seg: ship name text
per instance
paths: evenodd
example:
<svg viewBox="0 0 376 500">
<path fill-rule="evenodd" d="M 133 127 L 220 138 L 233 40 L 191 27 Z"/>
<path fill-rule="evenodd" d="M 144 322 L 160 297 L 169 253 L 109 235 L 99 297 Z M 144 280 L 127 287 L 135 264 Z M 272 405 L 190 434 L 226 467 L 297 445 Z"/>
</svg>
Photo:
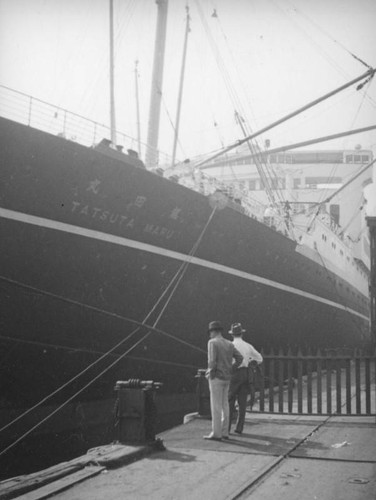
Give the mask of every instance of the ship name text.
<svg viewBox="0 0 376 500">
<path fill-rule="evenodd" d="M 113 225 L 119 228 L 128 230 L 137 228 L 136 226 L 144 232 L 156 236 L 169 239 L 174 235 L 175 231 L 166 227 L 150 223 L 149 221 L 140 225 L 140 222 L 135 219 L 135 217 L 121 213 L 114 212 L 76 201 L 72 201 L 71 212 L 77 215 L 97 220 L 108 225 Z M 178 210 L 174 209 L 169 217 L 175 219 L 178 217 Z M 137 206 L 135 203 L 133 206 Z"/>
</svg>

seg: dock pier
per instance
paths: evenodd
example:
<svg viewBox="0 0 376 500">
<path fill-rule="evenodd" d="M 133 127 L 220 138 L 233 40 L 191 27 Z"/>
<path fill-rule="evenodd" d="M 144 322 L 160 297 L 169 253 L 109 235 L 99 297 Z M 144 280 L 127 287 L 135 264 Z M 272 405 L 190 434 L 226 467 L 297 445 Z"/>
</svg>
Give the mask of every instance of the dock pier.
<svg viewBox="0 0 376 500">
<path fill-rule="evenodd" d="M 132 445 L 117 443 L 89 451 L 86 455 L 32 475 L 15 478 L 0 483 L 0 499 L 39 500 L 52 497 L 57 500 L 113 500 L 123 498 L 135 499 L 178 500 L 216 499 L 289 500 L 321 499 L 330 500 L 376 500 L 376 418 L 375 403 L 376 389 L 374 359 L 359 371 L 357 362 L 351 364 L 350 378 L 344 375 L 343 380 L 350 380 L 350 388 L 342 384 L 340 398 L 337 384 L 332 385 L 329 400 L 333 400 L 332 413 L 323 413 L 329 393 L 319 399 L 321 414 L 313 413 L 316 406 L 309 403 L 317 388 L 315 374 L 305 378 L 295 390 L 303 397 L 303 402 L 293 402 L 286 413 L 278 412 L 279 404 L 274 411 L 266 411 L 268 404 L 260 412 L 260 401 L 256 402 L 254 410 L 247 413 L 244 431 L 241 435 L 231 434 L 228 441 L 207 441 L 202 438 L 210 429 L 210 420 L 196 413 L 186 419 L 186 423 L 158 435 L 155 441 Z M 337 411 L 339 402 L 344 410 L 350 406 L 358 414 L 348 414 Z M 289 384 L 283 390 L 287 403 L 292 392 Z M 296 411 L 309 407 L 312 412 L 304 413 Z M 279 403 L 283 397 L 277 393 L 276 399 Z M 341 374 L 347 374 L 345 364 Z M 354 404 L 349 405 L 348 395 Z"/>
</svg>

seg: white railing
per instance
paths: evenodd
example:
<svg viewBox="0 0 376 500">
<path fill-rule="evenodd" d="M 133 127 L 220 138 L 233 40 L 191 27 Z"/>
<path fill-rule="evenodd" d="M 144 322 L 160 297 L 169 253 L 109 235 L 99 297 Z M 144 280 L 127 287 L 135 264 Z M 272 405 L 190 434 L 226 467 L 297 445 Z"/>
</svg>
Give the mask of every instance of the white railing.
<svg viewBox="0 0 376 500">
<path fill-rule="evenodd" d="M 109 127 L 57 106 L 51 104 L 21 92 L 16 91 L 5 86 L 0 85 L 0 115 L 4 117 L 48 133 L 60 136 L 88 147 L 90 147 L 100 142 L 104 138 L 110 139 L 111 132 Z M 130 149 L 137 150 L 137 141 L 133 138 L 119 131 L 116 132 L 118 146 L 123 146 L 124 150 Z M 159 153 L 160 161 L 168 161 L 167 155 Z"/>
</svg>

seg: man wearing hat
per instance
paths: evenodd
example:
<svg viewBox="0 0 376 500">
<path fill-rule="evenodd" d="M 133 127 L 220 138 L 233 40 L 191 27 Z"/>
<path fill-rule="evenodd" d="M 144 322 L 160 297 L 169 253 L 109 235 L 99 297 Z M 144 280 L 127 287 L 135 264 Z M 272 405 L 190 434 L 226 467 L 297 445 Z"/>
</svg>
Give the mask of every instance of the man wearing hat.
<svg viewBox="0 0 376 500">
<path fill-rule="evenodd" d="M 231 427 L 232 418 L 235 412 L 235 402 L 237 399 L 238 405 L 238 416 L 236 424 L 235 432 L 239 434 L 243 432 L 247 402 L 247 398 L 250 391 L 250 371 L 253 365 L 257 365 L 262 363 L 263 359 L 260 353 L 250 344 L 244 341 L 242 336 L 245 331 L 240 323 L 233 323 L 229 332 L 233 337 L 233 343 L 236 349 L 240 352 L 243 357 L 243 361 L 239 366 L 233 368 L 229 392 L 229 407 L 230 411 L 229 428 L 229 432 Z"/>
<path fill-rule="evenodd" d="M 228 439 L 229 429 L 229 402 L 228 398 L 232 367 L 239 367 L 243 360 L 242 356 L 235 347 L 233 343 L 222 337 L 223 327 L 219 321 L 212 321 L 208 327 L 208 332 L 210 336 L 208 343 L 208 368 L 206 372 L 206 376 L 209 382 L 212 423 L 212 432 L 203 438 L 213 440 Z M 235 361 L 233 365 L 232 362 L 234 357 Z"/>
</svg>

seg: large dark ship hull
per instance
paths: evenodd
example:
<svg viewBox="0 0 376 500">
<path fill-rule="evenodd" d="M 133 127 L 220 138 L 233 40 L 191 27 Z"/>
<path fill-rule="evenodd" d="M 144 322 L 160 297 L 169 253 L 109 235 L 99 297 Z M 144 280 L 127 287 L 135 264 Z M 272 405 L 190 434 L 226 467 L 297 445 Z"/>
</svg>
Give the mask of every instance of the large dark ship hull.
<svg viewBox="0 0 376 500">
<path fill-rule="evenodd" d="M 359 346 L 369 340 L 368 300 L 348 283 L 344 287 L 333 286 L 333 280 L 344 281 L 297 251 L 295 242 L 261 223 L 229 207 L 214 210 L 209 198 L 132 164 L 124 155 L 124 162 L 72 142 L 1 118 L 0 241 L 0 341 L 2 356 L 0 371 L 2 425 L 55 390 L 120 343 L 110 354 L 45 404 L 57 406 L 97 376 L 99 377 L 65 407 L 81 416 L 82 405 L 109 400 L 116 379 L 141 378 L 158 380 L 164 384 L 161 394 L 172 405 L 171 395 L 176 395 L 179 407 L 183 408 L 182 397 L 194 393 L 196 369 L 206 366 L 206 328 L 209 321 L 217 319 L 228 325 L 235 321 L 241 321 L 247 329 L 247 339 L 257 347 L 322 347 Z M 16 431 L 21 431 L 37 418 L 31 414 Z M 1 435 L 3 443 L 10 442 L 15 436 L 11 432 Z M 125 353 L 129 353 L 103 375 L 98 375 Z M 63 433 L 67 418 L 55 426 Z M 175 287 L 167 288 L 175 276 L 180 280 Z M 139 325 L 145 321 L 160 331 Z M 133 348 L 134 344 L 147 334 L 146 338 Z"/>
</svg>

